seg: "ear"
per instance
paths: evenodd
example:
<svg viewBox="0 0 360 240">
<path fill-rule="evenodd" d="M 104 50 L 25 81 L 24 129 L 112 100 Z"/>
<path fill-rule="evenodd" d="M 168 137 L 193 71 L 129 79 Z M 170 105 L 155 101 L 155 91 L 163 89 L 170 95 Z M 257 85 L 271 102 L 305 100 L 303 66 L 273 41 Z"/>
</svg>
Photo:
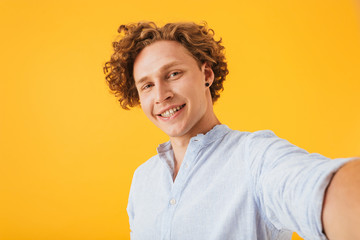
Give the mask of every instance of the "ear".
<svg viewBox="0 0 360 240">
<path fill-rule="evenodd" d="M 203 73 L 204 73 L 205 79 L 204 85 L 206 83 L 209 83 L 209 87 L 211 86 L 214 80 L 214 73 L 208 62 L 205 62 L 202 66 L 201 68 Z"/>
</svg>

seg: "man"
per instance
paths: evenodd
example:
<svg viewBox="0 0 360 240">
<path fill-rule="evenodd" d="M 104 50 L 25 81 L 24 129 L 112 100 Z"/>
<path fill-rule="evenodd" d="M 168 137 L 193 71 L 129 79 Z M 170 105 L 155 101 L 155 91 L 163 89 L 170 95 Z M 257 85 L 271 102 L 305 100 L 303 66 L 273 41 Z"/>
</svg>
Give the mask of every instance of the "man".
<svg viewBox="0 0 360 240">
<path fill-rule="evenodd" d="M 290 239 L 293 230 L 306 239 L 351 239 L 360 239 L 356 226 L 360 226 L 360 167 L 359 160 L 351 159 L 330 160 L 318 154 L 311 154 L 274 135 L 271 131 L 245 132 L 234 131 L 219 122 L 213 110 L 213 104 L 218 98 L 228 71 L 221 41 L 214 41 L 214 32 L 205 25 L 199 25 L 192 23 L 170 23 L 158 28 L 154 23 L 139 23 L 120 26 L 119 31 L 124 36 L 118 41 L 113 43 L 114 53 L 105 66 L 106 76 L 109 86 L 119 99 L 121 106 L 125 109 L 139 105 L 150 120 L 170 137 L 170 141 L 160 145 L 157 150 L 158 154 L 147 161 L 135 171 L 129 197 L 128 210 L 132 239 Z"/>
</svg>

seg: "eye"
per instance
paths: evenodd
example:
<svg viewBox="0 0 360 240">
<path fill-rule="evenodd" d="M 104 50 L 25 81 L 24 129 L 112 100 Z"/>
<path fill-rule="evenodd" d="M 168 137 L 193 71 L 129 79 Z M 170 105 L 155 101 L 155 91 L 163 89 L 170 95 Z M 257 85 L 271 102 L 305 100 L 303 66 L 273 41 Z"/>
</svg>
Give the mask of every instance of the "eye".
<svg viewBox="0 0 360 240">
<path fill-rule="evenodd" d="M 148 83 L 144 85 L 143 84 L 142 90 L 146 90 L 152 87 L 154 85 L 149 83 Z"/>
<path fill-rule="evenodd" d="M 181 72 L 177 71 L 170 73 L 169 78 L 173 78 L 178 76 Z"/>
</svg>

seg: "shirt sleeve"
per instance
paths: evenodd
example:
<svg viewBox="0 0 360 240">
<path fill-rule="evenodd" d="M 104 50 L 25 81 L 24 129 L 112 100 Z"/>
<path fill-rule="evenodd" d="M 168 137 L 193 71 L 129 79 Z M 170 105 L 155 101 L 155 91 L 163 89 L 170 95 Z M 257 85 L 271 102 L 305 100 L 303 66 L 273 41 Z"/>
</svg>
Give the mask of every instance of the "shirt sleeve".
<svg viewBox="0 0 360 240">
<path fill-rule="evenodd" d="M 271 131 L 259 131 L 249 135 L 246 144 L 246 155 L 252 177 L 255 190 L 255 197 L 259 208 L 262 213 L 273 226 L 280 230 L 285 230 L 296 231 L 299 235 L 305 239 L 327 239 L 323 231 L 321 218 L 324 194 L 326 189 L 334 174 L 340 167 L 351 159 L 336 159 L 332 160 L 316 153 L 311 154 L 283 139 L 279 138 Z"/>
</svg>

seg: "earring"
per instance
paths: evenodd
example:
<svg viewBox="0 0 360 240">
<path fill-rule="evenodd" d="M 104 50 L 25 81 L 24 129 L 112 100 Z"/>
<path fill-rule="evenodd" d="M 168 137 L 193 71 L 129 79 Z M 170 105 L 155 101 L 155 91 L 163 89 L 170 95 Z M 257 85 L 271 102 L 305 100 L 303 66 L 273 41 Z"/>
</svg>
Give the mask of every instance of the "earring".
<svg viewBox="0 0 360 240">
<path fill-rule="evenodd" d="M 208 82 L 204 84 L 206 85 L 204 86 L 209 87 L 210 84 Z"/>
</svg>

